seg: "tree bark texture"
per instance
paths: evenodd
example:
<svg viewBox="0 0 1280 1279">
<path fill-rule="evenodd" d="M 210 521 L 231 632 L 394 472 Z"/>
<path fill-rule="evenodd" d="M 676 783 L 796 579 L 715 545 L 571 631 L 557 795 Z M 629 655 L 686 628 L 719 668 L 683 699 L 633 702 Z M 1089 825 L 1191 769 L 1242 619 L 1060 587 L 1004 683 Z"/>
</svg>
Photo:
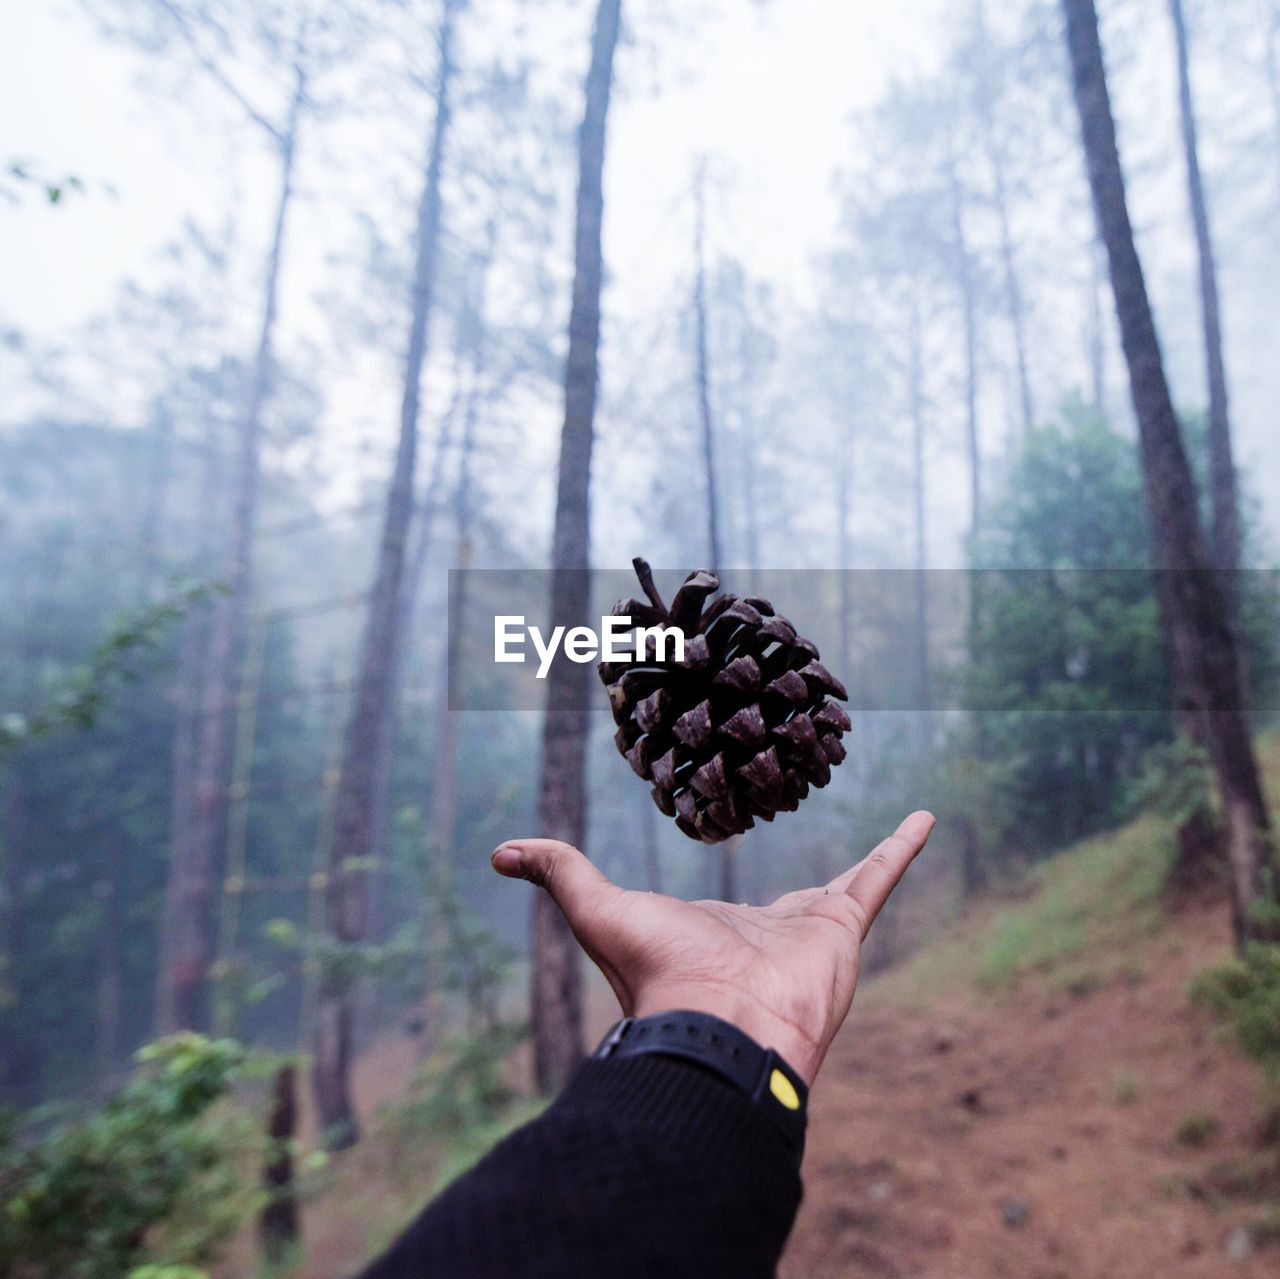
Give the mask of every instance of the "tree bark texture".
<svg viewBox="0 0 1280 1279">
<path fill-rule="evenodd" d="M 211 609 L 199 723 L 193 755 L 189 821 L 175 827 L 162 923 L 156 1006 L 156 1033 L 206 1026 L 209 1014 L 208 975 L 214 944 L 214 899 L 225 840 L 234 723 L 236 671 L 251 594 L 251 569 L 259 483 L 262 412 L 270 391 L 280 272 L 288 212 L 292 197 L 297 140 L 306 87 L 305 69 L 299 64 L 286 129 L 278 136 L 281 180 L 266 273 L 262 317 L 247 402 L 240 426 L 235 495 L 222 576 L 224 591 Z"/>
<path fill-rule="evenodd" d="M 579 168 L 575 230 L 575 267 L 565 377 L 565 412 L 559 461 L 552 558 L 551 618 L 554 625 L 580 625 L 589 607 L 589 487 L 598 369 L 602 264 L 603 178 L 607 119 L 622 0 L 598 0 L 579 145 Z M 562 1088 L 583 1055 L 581 989 L 578 947 L 562 915 L 546 893 L 534 894 L 532 925 L 531 1008 L 536 1084 L 545 1093 Z M 588 702 L 593 675 L 585 664 L 555 662 L 548 675 L 547 711 L 544 719 L 538 813 L 541 834 L 582 847 L 586 829 L 586 751 L 590 721 Z"/>
<path fill-rule="evenodd" d="M 718 513 L 718 489 L 716 478 L 714 423 L 711 407 L 709 355 L 709 324 L 706 277 L 705 244 L 705 172 L 700 168 L 695 181 L 695 259 L 694 306 L 696 363 L 695 372 L 707 502 L 709 567 L 715 572 L 723 568 Z"/>
<path fill-rule="evenodd" d="M 1191 704 L 1179 709 L 1203 722 L 1224 811 L 1237 944 L 1268 934 L 1269 928 L 1254 909 L 1275 894 L 1269 820 L 1243 705 L 1238 647 L 1200 524 L 1193 479 L 1164 373 L 1160 349 L 1130 221 L 1093 0 L 1061 0 L 1090 188 L 1108 262 L 1135 412 L 1156 573 L 1161 582 L 1157 595 L 1179 696 Z"/>
<path fill-rule="evenodd" d="M 999 236 L 999 252 L 1008 316 L 1013 336 L 1022 426 L 1025 434 L 1034 423 L 1034 407 L 1029 374 L 1024 300 L 1017 264 L 1011 221 L 1005 154 L 996 129 L 995 96 L 987 54 L 987 33 L 983 0 L 976 0 L 974 11 L 976 40 L 976 84 L 979 113 L 987 145 L 987 157 L 992 173 L 994 206 Z"/>
<path fill-rule="evenodd" d="M 970 538 L 976 537 L 981 519 L 982 493 L 982 474 L 977 411 L 978 395 L 977 333 L 975 286 L 973 276 L 973 266 L 964 225 L 964 200 L 954 158 L 950 156 L 948 164 L 948 179 L 957 289 L 960 295 L 965 349 L 965 381 L 964 385 L 966 450 L 969 463 L 970 497 Z"/>
<path fill-rule="evenodd" d="M 379 826 L 376 807 L 388 792 L 379 783 L 390 749 L 394 717 L 398 644 L 407 544 L 414 511 L 414 491 L 421 381 L 427 351 L 441 220 L 441 183 L 450 119 L 450 91 L 454 71 L 451 46 L 457 3 L 445 4 L 439 34 L 439 68 L 435 114 L 429 134 L 425 179 L 418 210 L 410 325 L 398 444 L 386 504 L 374 584 L 369 603 L 351 712 L 344 738 L 325 896 L 325 926 L 336 943 L 354 947 L 367 940 L 372 866 L 381 851 L 372 841 Z M 350 1145 L 359 1137 L 350 1093 L 355 1005 L 350 974 L 331 971 L 323 974 L 318 995 L 317 1029 L 312 1072 L 320 1126 L 331 1149 Z"/>
<path fill-rule="evenodd" d="M 706 492 L 710 566 L 714 572 L 723 568 L 720 532 L 715 446 L 715 428 L 711 405 L 709 341 L 709 313 L 707 293 L 705 238 L 706 168 L 700 167 L 695 179 L 695 261 L 694 304 L 696 365 L 695 370 Z M 721 900 L 732 901 L 737 897 L 735 866 L 741 843 L 740 838 L 735 836 L 723 842 L 720 848 L 718 894 Z"/>
<path fill-rule="evenodd" d="M 1182 0 L 1169 0 L 1177 53 L 1181 130 L 1186 164 L 1190 207 L 1198 253 L 1199 285 L 1207 375 L 1209 472 L 1212 520 L 1210 547 L 1215 566 L 1221 572 L 1223 592 L 1230 612 L 1229 619 L 1240 637 L 1239 603 L 1236 576 L 1240 560 L 1240 535 L 1236 478 L 1231 435 L 1216 267 L 1206 199 L 1200 169 L 1196 122 L 1190 80 L 1188 41 Z"/>
<path fill-rule="evenodd" d="M 263 1187 L 268 1197 L 259 1215 L 258 1234 L 264 1258 L 271 1267 L 286 1265 L 297 1248 L 300 1237 L 299 1215 L 294 1183 L 293 1145 L 297 1135 L 296 1070 L 291 1063 L 280 1067 L 275 1073 L 267 1125 L 268 1153 L 262 1174 Z"/>
<path fill-rule="evenodd" d="M 445 994 L 448 968 L 445 958 L 450 939 L 454 900 L 454 848 L 457 837 L 457 765 L 459 730 L 458 712 L 452 709 L 458 700 L 460 667 L 453 657 L 460 645 L 468 604 L 468 570 L 472 563 L 472 477 L 476 432 L 480 410 L 480 383 L 486 356 L 483 295 L 493 244 L 477 267 L 476 299 L 473 304 L 476 336 L 471 356 L 471 377 L 463 408 L 458 470 L 452 501 L 458 575 L 450 590 L 444 683 L 435 761 L 431 770 L 429 864 L 431 902 L 428 921 L 428 971 L 426 983 L 424 1051 L 429 1051 L 444 1035 L 447 1011 Z"/>
<path fill-rule="evenodd" d="M 918 304 L 914 299 L 910 321 L 908 387 L 912 430 L 915 609 L 919 711 L 930 711 L 932 703 L 930 670 L 927 586 L 925 572 L 927 561 L 925 463 L 925 423 L 923 377 L 922 327 Z"/>
</svg>

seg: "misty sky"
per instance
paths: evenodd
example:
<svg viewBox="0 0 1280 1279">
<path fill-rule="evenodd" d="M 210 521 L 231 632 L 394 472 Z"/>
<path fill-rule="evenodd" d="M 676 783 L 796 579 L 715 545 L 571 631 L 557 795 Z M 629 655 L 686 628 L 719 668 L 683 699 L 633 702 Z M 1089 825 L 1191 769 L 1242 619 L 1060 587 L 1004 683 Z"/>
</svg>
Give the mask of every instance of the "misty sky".
<svg viewBox="0 0 1280 1279">
<path fill-rule="evenodd" d="M 688 186 L 698 154 L 710 153 L 717 178 L 709 213 L 710 249 L 731 251 L 796 305 L 813 303 L 815 255 L 830 243 L 837 213 L 832 175 L 854 142 L 849 117 L 881 96 L 891 78 L 929 70 L 939 51 L 942 5 L 920 0 L 894 5 L 788 0 L 784 3 L 707 6 L 707 13 L 682 14 L 678 30 L 641 29 L 644 5 L 628 8 L 638 38 L 620 54 L 618 95 L 611 118 L 606 212 L 607 324 L 618 325 L 670 305 L 690 262 Z M 28 161 L 52 177 L 75 172 L 90 188 L 55 210 L 28 195 L 18 206 L 1 206 L 0 324 L 21 329 L 36 342 L 66 340 L 83 321 L 107 308 L 118 285 L 130 276 L 145 284 L 160 250 L 190 214 L 215 221 L 234 208 L 253 270 L 275 192 L 274 175 L 257 138 L 194 76 L 175 101 L 174 85 L 152 61 L 102 37 L 80 6 L 53 0 L 10 9 L 0 50 L 0 159 Z M 1181 176 L 1168 134 L 1141 137 L 1127 156 L 1143 184 L 1132 197 L 1176 389 L 1184 399 L 1199 397 L 1191 243 L 1180 202 Z M 1277 504 L 1279 460 L 1268 409 L 1277 387 L 1256 300 L 1237 294 L 1243 264 L 1227 250 L 1222 268 L 1239 453 L 1254 469 L 1269 515 Z M 344 233 L 336 209 L 359 208 L 364 195 L 354 179 L 341 190 L 309 189 L 286 263 L 283 347 L 308 334 L 321 342 L 326 320 L 316 297 L 326 284 L 326 257 Z M 1153 41 L 1157 65 L 1164 65 L 1163 4 L 1139 0 L 1111 27 L 1129 81 L 1116 93 L 1122 107 L 1169 84 L 1131 68 Z M 347 420 L 392 436 L 397 388 L 392 377 L 332 390 L 328 416 L 338 440 Z M 964 518 L 960 477 L 945 469 L 933 482 L 934 540 L 951 543 Z M 579 77 L 585 62 L 589 7 L 582 4 L 556 20 L 578 26 L 560 33 Z M 1039 273 L 1033 220 L 1028 218 L 1027 274 Z M 25 399 L 9 390 L 3 417 L 21 414 Z M 1206 152 L 1211 179 L 1214 165 L 1213 103 Z M 1113 360 L 1117 407 L 1124 405 L 1123 382 Z M 382 143 L 375 120 L 367 146 Z M 1171 99 L 1160 118 L 1175 123 Z M 325 180 L 323 156 L 310 167 Z M 1046 366 L 1059 356 L 1041 351 Z"/>
</svg>

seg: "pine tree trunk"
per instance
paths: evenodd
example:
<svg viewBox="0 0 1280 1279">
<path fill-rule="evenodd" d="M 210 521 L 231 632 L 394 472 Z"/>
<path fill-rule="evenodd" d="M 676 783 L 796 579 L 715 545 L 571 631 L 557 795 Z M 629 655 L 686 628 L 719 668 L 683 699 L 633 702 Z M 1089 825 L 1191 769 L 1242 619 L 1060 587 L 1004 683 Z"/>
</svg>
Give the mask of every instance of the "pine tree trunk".
<svg viewBox="0 0 1280 1279">
<path fill-rule="evenodd" d="M 418 211 L 416 258 L 411 300 L 412 311 L 397 451 L 387 498 L 375 580 L 369 604 L 351 713 L 345 730 L 325 899 L 325 924 L 334 941 L 353 948 L 367 939 L 371 863 L 382 851 L 374 845 L 380 758 L 388 753 L 395 710 L 396 663 L 407 543 L 414 510 L 414 486 L 421 379 L 427 351 L 441 217 L 441 180 L 450 116 L 450 89 L 454 71 L 451 48 L 456 1 L 445 4 L 439 35 L 439 74 L 435 114 L 429 138 L 425 181 Z M 353 982 L 348 974 L 330 971 L 321 977 L 312 1075 L 320 1124 L 326 1144 L 333 1150 L 353 1144 L 359 1134 L 350 1093 L 354 1030 Z"/>
<path fill-rule="evenodd" d="M 983 0 L 976 0 L 974 12 L 978 50 L 977 83 L 978 104 L 987 143 L 988 160 L 992 171 L 994 203 L 999 237 L 998 249 L 1003 278 L 1006 306 L 1014 340 L 1021 418 L 1024 434 L 1030 430 L 1034 420 L 1034 409 L 1028 367 L 1025 310 L 1012 232 L 1004 152 L 997 136 L 994 99 L 990 70 L 986 57 L 987 35 Z"/>
<path fill-rule="evenodd" d="M 695 370 L 707 503 L 709 563 L 714 572 L 723 568 L 719 519 L 715 448 L 715 430 L 711 407 L 709 353 L 709 327 L 705 251 L 705 169 L 700 167 L 695 180 L 695 276 L 694 299 L 696 364 Z M 734 901 L 737 897 L 735 866 L 741 843 L 740 838 L 735 836 L 723 842 L 720 848 L 718 895 L 722 901 Z"/>
<path fill-rule="evenodd" d="M 1255 907 L 1274 893 L 1267 880 L 1274 874 L 1268 815 L 1241 697 L 1242 683 L 1238 649 L 1200 524 L 1193 479 L 1175 416 L 1129 216 L 1093 0 L 1062 0 L 1075 97 L 1080 117 L 1085 158 L 1098 223 L 1106 249 L 1139 433 L 1139 443 L 1156 571 L 1163 583 L 1157 594 L 1180 697 L 1191 702 L 1182 709 L 1205 724 L 1213 769 L 1223 803 L 1232 880 L 1236 943 L 1267 935 L 1269 927 L 1255 915 Z"/>
<path fill-rule="evenodd" d="M 981 519 L 982 493 L 982 476 L 977 414 L 978 384 L 976 305 L 972 265 L 964 224 L 963 199 L 953 157 L 948 164 L 952 229 L 956 258 L 957 287 L 960 295 L 965 347 L 965 408 L 966 448 L 969 465 L 970 511 L 970 541 L 976 537 Z"/>
<path fill-rule="evenodd" d="M 1272 108 L 1274 140 L 1277 147 L 1277 159 L 1280 160 L 1280 9 L 1273 6 L 1270 23 L 1266 39 L 1266 72 Z M 1280 184 L 1280 168 L 1278 168 L 1277 177 Z"/>
<path fill-rule="evenodd" d="M 656 807 L 643 792 L 639 792 L 642 796 L 642 832 L 646 877 L 646 887 L 649 892 L 660 894 L 663 890 L 663 884 L 658 829 L 658 813 Z"/>
<path fill-rule="evenodd" d="M 744 330 L 740 347 L 742 412 L 741 417 L 742 436 L 741 453 L 744 547 L 751 590 L 757 590 L 758 574 L 761 568 L 760 525 L 757 492 L 757 474 L 758 466 L 755 412 L 754 355 L 752 351 L 748 316 L 744 314 Z"/>
<path fill-rule="evenodd" d="M 103 1097 L 111 1090 L 116 1063 L 120 1054 L 124 982 L 122 942 L 125 868 L 121 848 L 115 843 L 108 851 L 103 876 L 96 888 L 103 905 L 97 955 L 94 1044 L 96 1086 Z M 158 551 L 167 495 L 172 471 L 173 419 L 167 405 L 161 403 L 154 411 L 150 452 L 138 523 L 137 546 L 137 596 L 139 608 L 156 599 L 161 586 Z"/>
<path fill-rule="evenodd" d="M 426 833 L 428 872 L 426 889 L 430 905 L 424 934 L 427 956 L 424 980 L 423 1030 L 417 1049 L 423 1059 L 431 1052 L 443 1030 L 445 1015 L 444 984 L 444 948 L 447 931 L 448 865 L 435 841 L 438 755 L 435 764 L 426 771 L 423 810 L 431 814 Z M 455 351 L 455 392 L 439 427 L 429 480 L 420 505 L 421 512 L 412 563 L 405 585 L 405 598 L 402 610 L 402 630 L 412 624 L 417 614 L 417 601 L 430 552 L 433 548 L 436 522 L 443 509 L 446 460 L 453 441 L 457 419 L 464 413 L 463 363 L 461 345 Z M 444 731 L 449 715 L 448 671 L 448 639 L 442 661 L 441 696 L 434 712 Z M 450 623 L 453 627 L 453 605 L 450 601 Z"/>
<path fill-rule="evenodd" d="M 218 598 L 211 612 L 201 719 L 192 766 L 193 779 L 190 820 L 183 847 L 173 848 L 162 926 L 156 1014 L 157 1033 L 206 1026 L 209 1012 L 208 975 L 214 942 L 214 898 L 225 839 L 234 721 L 234 694 L 238 659 L 250 598 L 250 577 L 259 481 L 261 416 L 270 389 L 279 282 L 287 215 L 292 196 L 297 135 L 306 85 L 305 69 L 298 65 L 287 127 L 280 138 L 281 183 L 267 267 L 262 318 L 246 409 L 241 424 L 234 505 L 222 578 L 226 593 Z"/>
<path fill-rule="evenodd" d="M 264 1258 L 271 1267 L 281 1267 L 290 1261 L 297 1249 L 300 1237 L 299 1216 L 294 1184 L 293 1144 L 297 1134 L 296 1071 L 291 1063 L 278 1068 L 273 1081 L 272 1098 L 267 1127 L 268 1153 L 262 1174 L 263 1186 L 268 1198 L 259 1215 L 258 1232 Z"/>
<path fill-rule="evenodd" d="M 160 404 L 154 411 L 153 438 L 138 527 L 140 597 L 143 602 L 153 600 L 161 584 L 157 571 L 161 529 L 172 467 L 173 438 L 174 430 L 173 420 L 167 404 Z"/>
<path fill-rule="evenodd" d="M 5 977 L 7 1035 L 4 1050 L 0 1055 L 0 1095 L 9 1103 L 34 1102 L 42 1075 L 42 1060 L 39 1041 L 28 1026 L 23 1025 L 27 994 L 20 961 L 26 952 L 27 920 L 25 881 L 29 868 L 32 823 L 23 764 L 18 760 L 11 762 L 0 779 L 0 851 L 3 855 L 3 881 L 0 885 L 0 959 Z"/>
<path fill-rule="evenodd" d="M 705 252 L 705 172 L 700 169 L 695 182 L 695 273 L 694 300 L 696 364 L 695 372 L 707 507 L 709 567 L 715 572 L 723 568 L 720 537 L 715 457 L 715 433 L 710 400 L 710 377 Z"/>
<path fill-rule="evenodd" d="M 1029 433 L 1034 422 L 1034 409 L 1028 369 L 1025 311 L 1016 263 L 1008 209 L 1008 200 L 1001 161 L 996 161 L 996 195 L 1000 234 L 1000 254 L 1005 284 L 1006 300 L 1014 338 L 1021 418 L 1024 435 Z"/>
<path fill-rule="evenodd" d="M 840 611 L 838 636 L 840 659 L 840 674 L 847 681 L 851 681 L 852 619 L 854 605 L 850 569 L 850 473 L 852 465 L 852 426 L 839 433 L 836 469 L 836 503 L 837 509 L 836 532 L 836 563 L 839 576 L 838 607 Z"/>
<path fill-rule="evenodd" d="M 1198 254 L 1200 295 L 1206 362 L 1209 409 L 1208 436 L 1210 488 L 1212 519 L 1210 549 L 1229 611 L 1229 619 L 1239 640 L 1241 633 L 1237 580 L 1240 552 L 1240 537 L 1237 490 L 1228 405 L 1216 266 L 1198 154 L 1196 122 L 1191 91 L 1187 33 L 1181 0 L 1169 0 L 1177 51 L 1180 114 L 1190 205 Z"/>
<path fill-rule="evenodd" d="M 969 542 L 971 564 L 975 564 L 982 518 L 982 465 L 978 417 L 979 372 L 976 287 L 972 259 L 966 234 L 964 200 L 954 155 L 948 155 L 948 179 L 953 240 L 956 259 L 956 281 L 961 303 L 965 351 L 965 441 L 969 475 L 970 507 Z M 962 832 L 962 886 L 966 896 L 977 891 L 975 864 L 980 850 L 972 822 L 967 822 Z M 982 572 L 970 572 L 968 576 L 968 626 L 971 643 L 976 639 L 982 607 Z M 979 757 L 985 753 L 986 732 L 980 711 L 974 718 L 974 744 Z"/>
<path fill-rule="evenodd" d="M 603 175 L 607 119 L 622 0 L 598 0 L 579 146 L 579 176 L 576 205 L 575 268 L 565 378 L 565 414 L 560 451 L 552 559 L 551 619 L 553 624 L 580 625 L 589 608 L 589 482 L 597 385 L 602 267 Z M 562 1088 L 583 1055 L 579 950 L 561 913 L 546 893 L 533 896 L 531 987 L 531 1011 L 536 1085 L 547 1094 Z M 552 664 L 547 683 L 538 810 L 540 833 L 582 847 L 586 829 L 586 749 L 590 724 L 589 701 L 592 673 L 587 665 L 561 662 Z"/>
<path fill-rule="evenodd" d="M 926 569 L 927 559 L 925 467 L 925 422 L 924 417 L 922 331 L 918 305 L 913 300 L 909 341 L 909 393 L 913 459 L 913 514 L 915 561 L 914 565 L 917 678 L 920 711 L 928 712 L 932 705 L 930 670 Z"/>
<path fill-rule="evenodd" d="M 457 479 L 452 501 L 456 548 L 455 564 L 459 572 L 450 590 L 444 693 L 435 761 L 431 771 L 430 840 L 431 903 L 428 944 L 431 959 L 427 982 L 424 1049 L 429 1050 L 443 1035 L 446 1015 L 444 954 L 449 942 L 449 919 L 453 906 L 453 852 L 457 839 L 457 793 L 458 713 L 453 708 L 459 698 L 460 666 L 448 656 L 459 649 L 468 605 L 469 570 L 472 563 L 472 469 L 480 402 L 480 379 L 486 356 L 483 311 L 483 289 L 493 242 L 479 266 L 480 278 L 473 310 L 478 335 L 472 354 L 472 374 L 464 408 Z"/>
<path fill-rule="evenodd" d="M 116 1064 L 120 1055 L 121 1027 L 124 982 L 123 969 L 124 898 L 125 884 L 123 850 L 119 841 L 113 841 L 107 853 L 106 873 L 101 884 L 102 918 L 97 955 L 95 1015 L 95 1085 L 101 1097 L 110 1093 Z"/>
<path fill-rule="evenodd" d="M 1097 417 L 1104 421 L 1107 416 L 1106 391 L 1106 344 L 1104 326 L 1103 292 L 1106 286 L 1104 258 L 1105 250 L 1095 235 L 1090 245 L 1090 316 L 1088 334 L 1088 358 L 1090 370 L 1092 402 Z"/>
</svg>

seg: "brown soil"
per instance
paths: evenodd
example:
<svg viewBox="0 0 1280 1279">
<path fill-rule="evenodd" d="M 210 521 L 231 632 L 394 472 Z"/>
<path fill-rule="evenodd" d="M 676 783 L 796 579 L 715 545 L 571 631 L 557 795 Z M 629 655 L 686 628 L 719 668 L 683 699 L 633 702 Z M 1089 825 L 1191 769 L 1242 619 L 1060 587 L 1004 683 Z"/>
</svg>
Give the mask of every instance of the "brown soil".
<svg viewBox="0 0 1280 1279">
<path fill-rule="evenodd" d="M 905 998 L 891 977 L 863 992 L 814 1089 L 805 1170 L 805 1200 L 780 1272 L 781 1279 L 914 1276 L 947 1279 L 1017 1276 L 1021 1279 L 1260 1278 L 1280 1274 L 1280 1249 L 1252 1249 L 1244 1260 L 1228 1259 L 1231 1233 L 1280 1199 L 1280 1163 L 1261 1146 L 1262 1111 L 1258 1068 L 1217 1037 L 1204 1016 L 1187 1005 L 1189 975 L 1221 958 L 1229 942 L 1225 909 L 1205 900 L 1180 912 L 1171 927 L 1135 943 L 1129 974 L 1106 988 L 1051 995 L 1041 983 L 990 999 Z M 1185 1117 L 1199 1111 L 1221 1124 L 1202 1148 L 1180 1144 L 1174 1136 Z"/>
</svg>

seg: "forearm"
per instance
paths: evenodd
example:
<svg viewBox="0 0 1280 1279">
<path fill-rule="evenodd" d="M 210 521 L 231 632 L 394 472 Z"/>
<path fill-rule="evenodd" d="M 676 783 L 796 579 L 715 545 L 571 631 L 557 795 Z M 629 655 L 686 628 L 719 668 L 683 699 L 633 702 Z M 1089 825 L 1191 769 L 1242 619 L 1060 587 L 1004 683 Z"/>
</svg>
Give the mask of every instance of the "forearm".
<svg viewBox="0 0 1280 1279">
<path fill-rule="evenodd" d="M 532 1279 L 578 1276 L 699 1276 L 728 1273 L 745 1279 L 772 1275 L 800 1202 L 799 1155 L 744 1093 L 697 1066 L 660 1055 L 586 1063 L 545 1114 L 516 1132 L 430 1204 L 386 1254 L 365 1271 L 362 1279 L 427 1279 L 432 1276 Z"/>
</svg>

